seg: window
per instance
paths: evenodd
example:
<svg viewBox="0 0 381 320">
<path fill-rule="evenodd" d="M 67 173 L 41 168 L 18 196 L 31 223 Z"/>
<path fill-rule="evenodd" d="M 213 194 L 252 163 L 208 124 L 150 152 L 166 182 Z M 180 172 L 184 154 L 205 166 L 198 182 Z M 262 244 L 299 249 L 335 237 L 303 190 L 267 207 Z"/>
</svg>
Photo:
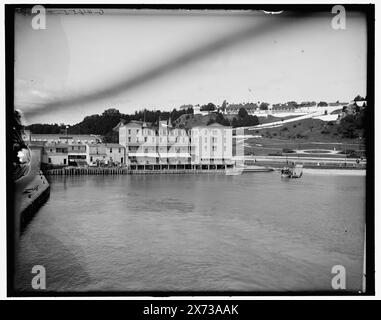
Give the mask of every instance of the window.
<svg viewBox="0 0 381 320">
<path fill-rule="evenodd" d="M 110 153 L 112 153 L 112 148 L 110 148 Z"/>
<path fill-rule="evenodd" d="M 72 150 L 74 150 L 74 146 L 72 146 Z"/>
<path fill-rule="evenodd" d="M 90 157 L 90 162 L 94 161 L 93 160 L 93 157 L 91 155 Z"/>
<path fill-rule="evenodd" d="M 128 129 L 128 134 L 131 134 L 131 129 Z"/>
<path fill-rule="evenodd" d="M 51 163 L 51 158 L 49 156 L 48 160 L 48 163 Z"/>
<path fill-rule="evenodd" d="M 52 152 L 52 149 L 50 149 L 50 152 Z"/>
<path fill-rule="evenodd" d="M 66 165 L 66 159 L 63 159 L 63 164 Z"/>
<path fill-rule="evenodd" d="M 147 137 L 144 137 L 144 142 L 147 142 Z"/>
<path fill-rule="evenodd" d="M 128 140 L 128 142 L 131 142 L 131 137 L 129 137 Z"/>
<path fill-rule="evenodd" d="M 121 153 L 121 148 L 118 149 L 119 153 Z"/>
</svg>

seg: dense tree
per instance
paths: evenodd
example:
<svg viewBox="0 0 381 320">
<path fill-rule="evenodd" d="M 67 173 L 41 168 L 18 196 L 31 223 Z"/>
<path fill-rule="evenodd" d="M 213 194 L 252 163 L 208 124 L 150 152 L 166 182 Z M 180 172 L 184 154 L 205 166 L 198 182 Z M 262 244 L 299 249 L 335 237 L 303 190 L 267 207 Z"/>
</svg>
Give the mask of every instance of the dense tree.
<svg viewBox="0 0 381 320">
<path fill-rule="evenodd" d="M 320 101 L 318 104 L 318 106 L 328 106 L 328 103 L 323 101 Z"/>
<path fill-rule="evenodd" d="M 268 110 L 269 104 L 265 102 L 262 102 L 259 107 L 261 111 L 262 110 Z"/>
<path fill-rule="evenodd" d="M 32 124 L 26 127 L 26 129 L 27 129 L 34 133 L 49 134 L 57 134 L 61 133 L 66 130 L 66 126 L 63 124 L 57 125 L 59 124 Z"/>
<path fill-rule="evenodd" d="M 216 110 L 216 106 L 212 103 L 208 103 L 207 105 L 204 105 L 200 107 L 200 111 L 214 111 Z"/>
<path fill-rule="evenodd" d="M 344 138 L 354 139 L 360 137 L 364 135 L 364 128 L 366 121 L 366 110 L 361 108 L 356 108 L 353 114 L 348 114 L 341 119 L 339 124 L 338 131 L 342 136 Z"/>
<path fill-rule="evenodd" d="M 207 123 L 207 125 L 209 125 L 215 123 L 215 121 L 214 120 L 210 118 Z"/>
<path fill-rule="evenodd" d="M 238 115 L 240 118 L 244 118 L 249 115 L 248 114 L 248 113 L 246 109 L 244 108 L 240 108 L 238 114 Z"/>
<path fill-rule="evenodd" d="M 363 96 L 357 95 L 354 99 L 354 101 L 362 101 L 366 99 L 362 97 Z"/>
<path fill-rule="evenodd" d="M 297 102 L 295 101 L 288 101 L 287 104 L 288 107 L 293 108 L 297 108 L 298 106 Z"/>
<path fill-rule="evenodd" d="M 120 114 L 119 110 L 118 110 L 114 108 L 108 108 L 110 109 L 106 109 L 103 113 L 102 115 L 120 115 Z"/>
<path fill-rule="evenodd" d="M 220 109 L 222 109 L 220 110 L 224 112 L 226 110 L 227 106 L 227 102 L 225 99 L 222 104 Z"/>
<path fill-rule="evenodd" d="M 224 118 L 223 114 L 219 113 L 217 113 L 216 120 L 214 121 L 220 124 L 225 126 L 229 126 L 230 124 L 229 120 L 225 118 Z"/>
<path fill-rule="evenodd" d="M 171 119 L 172 123 L 178 119 L 182 114 L 193 114 L 193 109 L 181 110 L 179 111 L 173 108 L 172 112 L 152 111 L 146 109 L 138 111 L 131 115 L 120 113 L 116 108 L 109 108 L 100 115 L 97 114 L 85 117 L 82 121 L 72 126 L 67 129 L 69 134 L 93 134 L 100 135 L 104 137 L 105 142 L 118 142 L 118 134 L 112 130 L 119 122 L 122 119 L 128 122 L 132 120 L 144 121 L 153 125 L 157 125 L 159 120 L 166 120 Z M 66 127 L 63 123 L 59 125 L 55 124 L 33 124 L 26 127 L 28 129 L 33 133 L 53 134 L 66 133 Z"/>
</svg>

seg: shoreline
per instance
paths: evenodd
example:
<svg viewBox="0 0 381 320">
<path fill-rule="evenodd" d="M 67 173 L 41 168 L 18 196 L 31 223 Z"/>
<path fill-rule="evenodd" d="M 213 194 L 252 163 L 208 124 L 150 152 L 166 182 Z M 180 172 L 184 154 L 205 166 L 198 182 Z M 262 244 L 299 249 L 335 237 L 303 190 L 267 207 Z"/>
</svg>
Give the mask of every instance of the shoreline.
<svg viewBox="0 0 381 320">
<path fill-rule="evenodd" d="M 303 172 L 308 174 L 327 175 L 342 175 L 361 176 L 366 176 L 366 169 L 341 169 L 337 169 L 309 168 L 305 168 L 307 169 L 303 169 Z"/>
</svg>

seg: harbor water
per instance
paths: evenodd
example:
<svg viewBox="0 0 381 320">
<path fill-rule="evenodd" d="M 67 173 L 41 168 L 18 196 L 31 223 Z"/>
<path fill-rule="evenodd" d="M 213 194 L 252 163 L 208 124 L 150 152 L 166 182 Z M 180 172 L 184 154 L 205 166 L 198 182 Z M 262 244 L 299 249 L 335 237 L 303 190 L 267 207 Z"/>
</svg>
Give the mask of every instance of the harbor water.
<svg viewBox="0 0 381 320">
<path fill-rule="evenodd" d="M 51 193 L 49 200 L 39 211 L 23 233 L 17 255 L 15 286 L 17 290 L 31 290 L 32 266 L 39 265 L 45 266 L 47 290 L 60 291 L 266 291 L 296 291 L 332 290 L 332 267 L 339 264 L 346 269 L 346 286 L 348 290 L 361 290 L 362 283 L 365 209 L 365 176 L 349 174 L 322 174 L 306 171 L 301 179 L 281 180 L 279 173 L 246 173 L 239 176 L 210 175 L 139 175 L 103 176 L 50 176 Z"/>
</svg>

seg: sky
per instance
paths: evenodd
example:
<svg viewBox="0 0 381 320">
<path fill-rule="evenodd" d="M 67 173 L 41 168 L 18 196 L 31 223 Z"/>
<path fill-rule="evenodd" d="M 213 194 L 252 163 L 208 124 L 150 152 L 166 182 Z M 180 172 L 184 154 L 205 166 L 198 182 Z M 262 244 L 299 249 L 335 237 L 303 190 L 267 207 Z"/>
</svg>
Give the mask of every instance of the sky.
<svg viewBox="0 0 381 320">
<path fill-rule="evenodd" d="M 105 109 L 115 108 L 124 113 L 132 113 L 140 109 L 171 110 L 185 104 L 206 104 L 210 102 L 220 106 L 225 99 L 229 103 L 265 101 L 271 103 L 294 101 L 349 101 L 357 95 L 366 96 L 366 20 L 361 14 L 347 12 L 345 30 L 334 30 L 331 25 L 333 14 L 329 12 L 301 17 L 286 14 L 270 15 L 260 11 L 191 11 L 105 10 L 101 13 L 95 9 L 91 14 L 66 14 L 62 11 L 47 12 L 46 29 L 34 30 L 31 24 L 32 16 L 17 14 L 15 22 L 15 108 L 23 111 L 25 124 L 38 123 L 57 123 L 74 124 L 81 121 L 85 116 L 102 113 Z"/>
</svg>

